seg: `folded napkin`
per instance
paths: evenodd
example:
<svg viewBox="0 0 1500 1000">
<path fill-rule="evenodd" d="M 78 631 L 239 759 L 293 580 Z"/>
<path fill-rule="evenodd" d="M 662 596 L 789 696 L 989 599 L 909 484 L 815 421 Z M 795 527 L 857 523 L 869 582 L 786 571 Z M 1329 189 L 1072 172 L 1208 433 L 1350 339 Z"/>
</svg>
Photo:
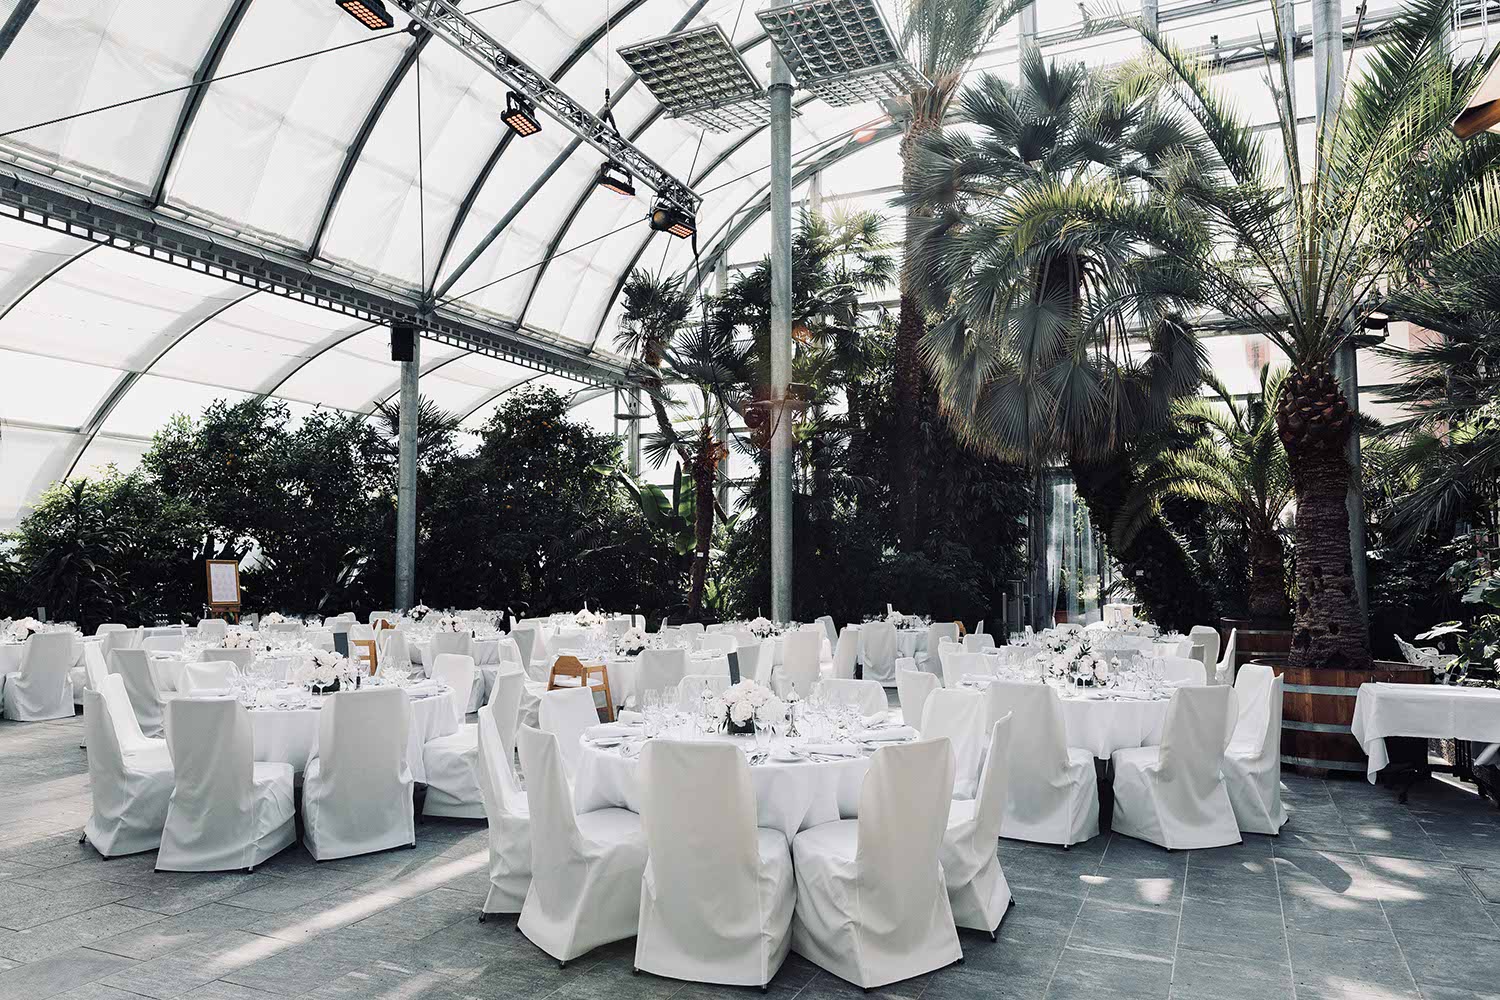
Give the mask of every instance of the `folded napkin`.
<svg viewBox="0 0 1500 1000">
<path fill-rule="evenodd" d="M 624 725 L 633 727 L 643 725 L 644 721 L 644 715 L 640 712 L 629 710 L 621 710 L 618 714 L 616 721 Z"/>
<path fill-rule="evenodd" d="M 888 719 L 889 713 L 885 711 L 880 711 L 871 715 L 862 717 L 862 724 L 867 729 L 879 727 L 886 723 Z"/>
<path fill-rule="evenodd" d="M 901 742 L 918 738 L 919 734 L 914 728 L 905 725 L 884 727 L 877 729 L 866 729 L 860 734 L 860 738 L 867 742 Z"/>
<path fill-rule="evenodd" d="M 639 735 L 636 728 L 619 722 L 612 722 L 592 726 L 585 730 L 585 738 L 592 740 L 610 737 L 623 737 Z"/>
<path fill-rule="evenodd" d="M 840 743 L 806 743 L 799 748 L 805 753 L 828 756 L 849 757 L 860 756 L 861 748 L 855 745 Z"/>
<path fill-rule="evenodd" d="M 438 694 L 438 685 L 434 682 L 426 682 L 412 685 L 406 689 L 407 693 L 410 698 L 423 698 L 432 696 Z"/>
</svg>

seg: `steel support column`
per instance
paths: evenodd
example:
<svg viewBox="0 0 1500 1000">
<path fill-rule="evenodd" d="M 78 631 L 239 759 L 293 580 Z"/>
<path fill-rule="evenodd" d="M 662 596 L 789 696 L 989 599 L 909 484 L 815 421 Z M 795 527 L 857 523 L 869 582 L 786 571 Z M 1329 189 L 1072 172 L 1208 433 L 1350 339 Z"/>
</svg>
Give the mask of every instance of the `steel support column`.
<svg viewBox="0 0 1500 1000">
<path fill-rule="evenodd" d="M 401 362 L 401 381 L 398 432 L 398 478 L 395 587 L 395 605 L 397 610 L 404 611 L 415 604 L 414 589 L 417 523 L 416 513 L 419 388 L 421 337 L 414 337 L 412 360 Z"/>
<path fill-rule="evenodd" d="M 724 456 L 718 463 L 716 473 L 717 477 L 716 496 L 719 507 L 727 512 L 729 501 L 729 454 L 731 443 L 729 415 L 726 408 L 721 406 L 716 416 L 714 433 L 716 440 L 722 442 L 725 449 Z M 728 290 L 729 280 L 727 258 L 721 255 L 715 269 L 715 292 L 721 296 Z"/>
<path fill-rule="evenodd" d="M 789 71 L 779 53 L 772 50 L 769 94 L 771 146 L 771 241 L 772 307 L 770 341 L 771 365 L 771 535 L 772 619 L 785 623 L 792 618 L 793 550 L 793 494 L 792 411 L 785 406 L 792 368 L 791 111 L 793 88 Z"/>
</svg>

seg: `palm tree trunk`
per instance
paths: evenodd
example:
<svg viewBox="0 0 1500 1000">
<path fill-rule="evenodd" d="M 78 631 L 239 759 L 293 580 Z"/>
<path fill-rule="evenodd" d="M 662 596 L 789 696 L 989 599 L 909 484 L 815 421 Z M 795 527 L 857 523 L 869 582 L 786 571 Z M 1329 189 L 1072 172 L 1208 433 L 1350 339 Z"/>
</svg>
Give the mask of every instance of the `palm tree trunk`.
<svg viewBox="0 0 1500 1000">
<path fill-rule="evenodd" d="M 1285 573 L 1282 546 L 1273 529 L 1252 525 L 1249 534 L 1249 559 L 1248 614 L 1253 621 L 1285 621 L 1289 615 L 1285 586 Z"/>
<path fill-rule="evenodd" d="M 1371 665 L 1367 624 L 1354 586 L 1349 533 L 1349 515 L 1346 502 L 1350 472 L 1342 447 L 1289 448 L 1289 458 L 1297 504 L 1295 535 L 1297 601 L 1290 662 L 1293 666 L 1364 669 Z"/>
<path fill-rule="evenodd" d="M 695 537 L 695 551 L 690 573 L 689 614 L 690 619 L 701 615 L 708 563 L 711 549 L 714 518 L 714 490 L 716 483 L 716 448 L 710 429 L 706 422 L 701 429 L 693 458 L 692 475 L 694 485 Z"/>
<path fill-rule="evenodd" d="M 915 459 L 919 449 L 922 404 L 928 381 L 918 348 L 926 331 L 924 314 L 916 289 L 916 267 L 910 249 L 910 235 L 920 214 L 916 209 L 907 209 L 907 236 L 900 273 L 899 322 L 895 342 L 893 393 L 896 415 L 891 467 L 895 472 L 893 485 L 897 491 L 897 526 L 901 547 L 909 551 L 919 547 L 922 533 L 919 518 L 919 471 Z M 915 144 L 921 136 L 936 129 L 940 123 L 928 120 L 917 111 L 900 142 L 903 164 L 902 193 L 911 193 L 916 185 L 915 171 L 916 165 Z"/>
</svg>

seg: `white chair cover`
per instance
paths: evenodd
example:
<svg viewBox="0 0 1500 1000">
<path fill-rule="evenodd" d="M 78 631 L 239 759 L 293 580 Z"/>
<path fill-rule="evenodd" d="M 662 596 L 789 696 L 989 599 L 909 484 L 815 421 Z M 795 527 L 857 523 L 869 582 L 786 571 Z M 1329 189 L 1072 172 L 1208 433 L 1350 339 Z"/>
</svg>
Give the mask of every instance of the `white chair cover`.
<svg viewBox="0 0 1500 1000">
<path fill-rule="evenodd" d="M 733 745 L 653 740 L 641 751 L 642 824 L 650 854 L 640 889 L 639 927 L 634 964 L 640 970 L 680 980 L 728 985 L 765 986 L 775 975 L 787 954 L 796 891 L 787 839 L 778 831 L 757 829 L 757 806 L 745 755 Z"/>
<path fill-rule="evenodd" d="M 860 640 L 860 630 L 847 625 L 837 638 L 833 658 L 832 677 L 838 679 L 854 679 L 858 659 Z"/>
<path fill-rule="evenodd" d="M 519 753 L 526 780 L 531 827 L 532 877 L 518 923 L 520 931 L 547 954 L 564 963 L 606 943 L 631 937 L 637 933 L 641 883 L 648 852 L 638 815 L 615 807 L 575 815 L 557 737 L 523 725 L 518 734 Z"/>
<path fill-rule="evenodd" d="M 497 677 L 497 690 L 502 693 L 478 712 L 478 756 L 476 769 L 488 827 L 490 885 L 482 913 L 520 913 L 531 880 L 531 832 L 526 792 L 521 787 L 514 772 L 511 747 L 514 741 L 516 703 L 523 673 L 517 669 Z M 515 700 L 505 692 L 515 687 Z M 509 713 L 509 732 L 504 728 Z"/>
<path fill-rule="evenodd" d="M 861 788 L 858 819 L 823 824 L 797 834 L 792 846 L 798 893 L 791 933 L 793 950 L 830 973 L 866 989 L 918 976 L 957 961 L 962 956 L 939 860 L 950 804 L 954 766 L 949 742 L 939 739 L 881 748 L 873 756 Z"/>
<path fill-rule="evenodd" d="M 838 641 L 839 632 L 831 615 L 820 615 L 816 622 L 823 627 L 830 645 L 834 644 Z"/>
<path fill-rule="evenodd" d="M 108 676 L 100 690 L 86 690 L 83 695 L 85 738 L 92 810 L 84 828 L 85 839 L 105 858 L 158 849 L 174 781 L 170 756 L 162 740 L 128 753 L 122 747 L 114 714 L 130 711 L 120 679 Z"/>
<path fill-rule="evenodd" d="M 378 631 L 376 637 L 377 668 L 380 673 L 395 673 L 409 675 L 412 670 L 409 641 L 401 628 L 391 628 Z"/>
<path fill-rule="evenodd" d="M 1220 639 L 1217 629 L 1206 625 L 1194 625 L 1189 632 L 1189 638 L 1195 648 L 1201 648 L 1201 652 L 1195 657 L 1203 663 L 1210 677 L 1218 663 Z"/>
<path fill-rule="evenodd" d="M 315 860 L 329 860 L 415 844 L 412 778 L 406 756 L 411 711 L 404 691 L 396 688 L 371 688 L 337 693 L 325 699 L 320 715 L 318 753 L 305 768 L 303 792 L 304 843 Z"/>
<path fill-rule="evenodd" d="M 86 684 L 87 689 L 99 690 L 102 681 L 110 672 L 98 643 L 83 643 Z"/>
<path fill-rule="evenodd" d="M 826 697 L 842 700 L 852 700 L 858 703 L 861 714 L 866 717 L 886 713 L 890 707 L 885 687 L 873 681 L 842 678 L 828 678 L 821 681 L 818 686 Z"/>
<path fill-rule="evenodd" d="M 939 667 L 938 673 L 941 677 L 943 686 L 947 688 L 958 688 L 963 680 L 963 666 L 959 658 L 963 651 L 962 646 L 951 640 L 941 640 L 935 650 Z M 924 662 L 919 658 L 917 662 L 920 668 Z"/>
<path fill-rule="evenodd" d="M 185 647 L 186 637 L 184 632 L 178 631 L 172 634 L 145 637 L 141 643 L 141 648 L 149 652 L 179 652 Z"/>
<path fill-rule="evenodd" d="M 986 649 L 992 649 L 996 648 L 993 636 L 979 632 L 964 635 L 963 642 L 965 652 L 981 652 Z"/>
<path fill-rule="evenodd" d="M 144 649 L 118 649 L 112 655 L 112 672 L 120 677 L 141 730 L 147 737 L 158 737 L 163 735 L 163 700 L 156 684 L 147 653 Z"/>
<path fill-rule="evenodd" d="M 952 743 L 954 772 L 953 793 L 955 798 L 966 800 L 975 798 L 984 749 L 986 698 L 980 691 L 948 688 L 932 692 L 925 702 L 920 730 L 923 739 L 947 738 Z"/>
<path fill-rule="evenodd" d="M 1233 685 L 1236 679 L 1237 661 L 1237 629 L 1232 629 L 1229 638 L 1225 644 L 1223 653 L 1217 664 L 1215 671 L 1215 684 Z"/>
<path fill-rule="evenodd" d="M 693 674 L 685 677 L 679 684 L 677 693 L 680 704 L 683 698 L 696 698 L 700 696 L 705 686 L 716 694 L 722 694 L 730 685 L 730 678 L 723 674 Z"/>
<path fill-rule="evenodd" d="M 457 728 L 451 733 L 427 741 L 422 748 L 424 769 L 427 788 L 423 801 L 422 815 L 474 819 L 485 819 L 483 797 L 478 773 L 479 737 L 477 724 L 464 724 L 463 697 L 460 692 L 465 691 L 476 671 L 471 658 L 462 654 L 446 653 L 437 657 L 433 675 L 450 686 L 450 707 L 455 711 Z M 517 667 L 514 672 L 519 680 L 521 675 Z"/>
<path fill-rule="evenodd" d="M 920 730 L 925 703 L 932 693 L 941 687 L 939 678 L 935 675 L 916 669 L 914 658 L 904 658 L 897 663 L 903 665 L 898 668 L 896 675 L 897 693 L 904 723 Z"/>
<path fill-rule="evenodd" d="M 990 684 L 991 712 L 1011 715 L 1011 746 L 1025 749 L 1025 764 L 1012 769 L 1001 835 L 1007 838 L 1067 846 L 1095 837 L 1099 831 L 1099 807 L 1094 759 L 1087 751 L 1068 747 L 1062 709 L 1057 693 L 1045 684 L 997 681 Z"/>
<path fill-rule="evenodd" d="M 254 762 L 253 731 L 247 710 L 232 698 L 173 699 L 167 708 L 169 746 L 175 770 L 175 781 L 156 864 L 157 870 L 202 872 L 252 869 L 293 843 L 296 839 L 292 766 L 288 763 Z"/>
<path fill-rule="evenodd" d="M 234 668 L 242 671 L 249 669 L 258 654 L 257 650 L 248 647 L 236 648 L 228 648 L 212 646 L 203 649 L 200 654 L 200 662 L 221 662 L 229 664 Z"/>
<path fill-rule="evenodd" d="M 557 736 L 569 783 L 574 776 L 582 750 L 581 739 L 585 732 L 599 721 L 592 690 L 588 688 L 562 688 L 543 693 L 539 713 L 540 728 L 543 732 Z"/>
<path fill-rule="evenodd" d="M 1011 894 L 996 852 L 1006 802 L 1011 761 L 1010 718 L 1008 714 L 992 726 L 978 794 L 973 802 L 956 801 L 952 804 L 941 855 L 942 866 L 955 921 L 958 927 L 990 932 L 992 939 L 1011 903 Z"/>
<path fill-rule="evenodd" d="M 431 672 L 431 677 L 451 688 L 448 694 L 455 725 L 462 727 L 467 713 L 476 670 L 473 658 L 466 653 L 445 652 L 434 656 Z"/>
<path fill-rule="evenodd" d="M 801 698 L 806 698 L 821 678 L 820 657 L 824 634 L 820 627 L 814 630 L 802 629 L 783 633 L 783 660 L 782 664 L 783 694 L 795 688 Z"/>
<path fill-rule="evenodd" d="M 1193 657 L 1162 656 L 1164 676 L 1167 682 L 1180 685 L 1201 686 L 1207 684 L 1207 673 L 1202 662 Z"/>
<path fill-rule="evenodd" d="M 738 642 L 734 635 L 729 633 L 704 634 L 699 641 L 699 651 L 719 653 L 737 652 Z"/>
<path fill-rule="evenodd" d="M 509 635 L 515 642 L 521 658 L 521 663 L 533 680 L 545 680 L 544 676 L 533 673 L 533 651 L 536 644 L 537 634 L 535 626 L 518 625 L 513 627 Z"/>
<path fill-rule="evenodd" d="M 1225 754 L 1224 777 L 1237 825 L 1241 832 L 1276 835 L 1289 818 L 1280 795 L 1280 737 L 1283 701 L 1283 680 L 1268 667 L 1260 664 L 1247 664 L 1238 671 L 1234 686 L 1238 711 L 1238 721 Z"/>
<path fill-rule="evenodd" d="M 1169 707 L 1161 746 L 1117 750 L 1112 756 L 1115 770 L 1113 831 L 1171 849 L 1200 849 L 1240 843 L 1241 839 L 1222 773 L 1223 760 L 1234 717 L 1234 691 L 1223 685 L 1178 688 Z"/>
<path fill-rule="evenodd" d="M 501 742 L 500 750 L 508 761 L 514 756 L 516 733 L 519 722 L 520 705 L 526 676 L 518 664 L 502 665 L 497 673 L 494 687 L 487 707 L 497 728 Z"/>
<path fill-rule="evenodd" d="M 96 627 L 95 636 L 97 637 L 102 636 L 108 633 L 125 630 L 128 627 L 122 623 L 102 623 Z"/>
<path fill-rule="evenodd" d="M 958 628 L 957 622 L 935 622 L 928 626 L 925 650 L 919 651 L 915 657 L 921 669 L 931 669 L 929 662 L 936 656 L 943 641 L 947 641 L 955 643 L 959 643 Z"/>
<path fill-rule="evenodd" d="M 221 642 L 227 634 L 228 622 L 222 619 L 201 619 L 197 626 L 197 636 L 199 640 L 207 642 Z"/>
<path fill-rule="evenodd" d="M 666 649 L 646 648 L 640 655 L 638 688 L 641 692 L 675 690 L 688 672 L 688 657 L 686 649 L 676 648 Z"/>
<path fill-rule="evenodd" d="M 678 627 L 679 634 L 684 637 L 693 640 L 705 634 L 705 626 L 701 623 L 686 623 Z"/>
<path fill-rule="evenodd" d="M 144 628 L 138 627 L 134 629 L 125 629 L 113 630 L 102 635 L 100 639 L 100 646 L 107 663 L 112 652 L 119 649 L 130 649 L 141 648 L 144 640 Z"/>
<path fill-rule="evenodd" d="M 72 717 L 74 713 L 73 687 L 69 676 L 75 657 L 76 636 L 70 630 L 32 634 L 24 643 L 19 669 L 0 678 L 0 702 L 3 706 L 3 717 L 8 720 L 30 722 Z"/>
<path fill-rule="evenodd" d="M 742 680 L 753 680 L 767 687 L 771 686 L 774 655 L 774 641 L 752 639 L 739 645 L 737 652 Z"/>
<path fill-rule="evenodd" d="M 181 694 L 188 695 L 221 694 L 229 691 L 236 672 L 235 665 L 227 660 L 212 660 L 195 663 L 190 662 L 185 664 L 181 677 Z M 215 653 L 226 652 L 222 650 L 211 650 Z"/>
<path fill-rule="evenodd" d="M 167 747 L 165 740 L 159 737 L 147 737 L 139 725 L 132 708 L 122 679 L 111 674 L 112 679 L 106 678 L 98 689 L 104 699 L 114 731 L 116 740 L 122 753 L 129 755 L 145 752 L 165 751 Z"/>
<path fill-rule="evenodd" d="M 897 648 L 896 628 L 888 622 L 878 621 L 865 624 L 861 627 L 861 655 L 864 679 L 874 680 L 885 686 L 893 686 L 895 682 L 895 664 Z"/>
<path fill-rule="evenodd" d="M 367 616 L 367 624 L 374 625 L 377 621 L 384 620 L 393 624 L 400 617 L 393 611 L 382 611 L 370 611 Z"/>
</svg>

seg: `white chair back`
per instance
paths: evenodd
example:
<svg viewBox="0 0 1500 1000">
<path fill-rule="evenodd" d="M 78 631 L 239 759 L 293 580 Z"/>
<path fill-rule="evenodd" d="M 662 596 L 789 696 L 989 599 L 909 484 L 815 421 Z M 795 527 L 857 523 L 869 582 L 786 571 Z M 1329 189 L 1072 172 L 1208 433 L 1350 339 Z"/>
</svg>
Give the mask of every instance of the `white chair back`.
<svg viewBox="0 0 1500 1000">
<path fill-rule="evenodd" d="M 699 641 L 699 649 L 703 652 L 727 653 L 732 652 L 737 652 L 738 642 L 734 635 L 729 633 L 717 633 L 709 634 L 705 633 Z"/>
<path fill-rule="evenodd" d="M 684 698 L 698 698 L 706 686 L 709 690 L 716 694 L 722 694 L 730 685 L 730 678 L 724 674 L 695 674 L 685 676 L 678 686 L 679 705 Z"/>
<path fill-rule="evenodd" d="M 995 681 L 987 688 L 991 698 L 991 712 L 1010 716 L 1010 745 L 1025 749 L 1026 765 L 1012 769 L 1009 782 L 1008 810 L 1023 823 L 1032 822 L 1054 810 L 1069 762 L 1065 722 L 1058 693 L 1046 684 L 1004 681 Z"/>
<path fill-rule="evenodd" d="M 118 732 L 124 720 L 114 716 L 131 716 L 127 725 L 135 725 L 119 677 L 109 676 L 100 690 L 86 690 L 83 694 L 84 722 L 91 809 L 85 832 L 90 844 L 105 857 L 154 850 L 159 844 L 172 784 L 170 766 L 163 754 L 131 754 L 121 745 Z"/>
<path fill-rule="evenodd" d="M 103 678 L 110 673 L 99 643 L 83 643 L 85 673 L 88 688 L 98 690 Z"/>
<path fill-rule="evenodd" d="M 815 630 L 801 629 L 785 633 L 783 637 L 783 669 L 786 682 L 805 699 L 820 678 L 820 656 L 824 632 L 819 628 Z"/>
<path fill-rule="evenodd" d="M 896 680 L 898 699 L 905 723 L 921 731 L 922 715 L 926 702 L 932 693 L 941 687 L 940 679 L 934 674 L 916 669 L 914 658 L 904 658 L 898 661 Z"/>
<path fill-rule="evenodd" d="M 1233 685 L 1236 679 L 1237 663 L 1237 629 L 1232 629 L 1224 648 L 1222 656 L 1218 662 L 1215 671 L 1215 683 Z"/>
<path fill-rule="evenodd" d="M 986 649 L 996 648 L 994 638 L 988 634 L 976 632 L 963 637 L 963 647 L 966 652 L 981 652 Z"/>
<path fill-rule="evenodd" d="M 385 673 L 410 674 L 412 665 L 408 640 L 402 629 L 398 628 L 380 629 L 375 634 L 378 672 Z"/>
<path fill-rule="evenodd" d="M 144 640 L 144 628 L 139 627 L 132 629 L 125 629 L 113 630 L 102 635 L 100 641 L 101 648 L 108 663 L 110 653 L 115 650 L 140 648 Z"/>
<path fill-rule="evenodd" d="M 562 688 L 545 692 L 540 698 L 539 723 L 542 731 L 556 736 L 570 782 L 582 753 L 581 739 L 585 732 L 599 722 L 592 688 Z M 528 787 L 531 774 L 527 771 Z"/>
<path fill-rule="evenodd" d="M 227 660 L 211 660 L 202 662 L 185 664 L 181 682 L 182 693 L 186 695 L 198 695 L 229 692 L 236 669 L 235 665 Z M 213 652 L 224 652 L 222 649 Z"/>
<path fill-rule="evenodd" d="M 94 634 L 97 637 L 102 636 L 108 633 L 125 630 L 128 627 L 122 623 L 103 623 L 98 625 Z"/>
<path fill-rule="evenodd" d="M 501 748 L 509 760 L 515 749 L 516 729 L 519 721 L 520 703 L 524 689 L 525 675 L 518 665 L 502 666 L 497 673 L 494 686 L 488 705 L 481 711 L 481 715 L 488 713 L 497 730 L 497 734 L 502 741 Z"/>
<path fill-rule="evenodd" d="M 432 677 L 450 688 L 448 695 L 455 723 L 461 726 L 466 715 L 473 686 L 476 668 L 472 657 L 466 654 L 445 653 L 435 656 L 432 668 Z"/>
<path fill-rule="evenodd" d="M 1237 714 L 1230 742 L 1237 752 L 1258 756 L 1263 748 L 1267 733 L 1267 718 L 1271 711 L 1271 693 L 1275 678 L 1274 672 L 1270 667 L 1260 664 L 1248 664 L 1238 672 L 1234 685 Z"/>
<path fill-rule="evenodd" d="M 837 629 L 833 618 L 829 615 L 821 615 L 816 622 L 822 626 L 830 645 L 834 644 L 838 641 L 839 633 Z"/>
<path fill-rule="evenodd" d="M 174 698 L 167 706 L 167 740 L 174 766 L 176 784 L 169 809 L 162 849 L 164 855 L 190 858 L 206 870 L 225 870 L 244 865 L 233 863 L 255 837 L 253 762 L 253 736 L 250 718 L 245 708 L 232 698 Z"/>
<path fill-rule="evenodd" d="M 764 686 L 770 686 L 774 654 L 774 642 L 770 640 L 760 640 L 752 637 L 747 641 L 742 642 L 737 651 L 741 680 L 754 680 Z"/>
<path fill-rule="evenodd" d="M 519 756 L 525 780 L 529 814 L 532 826 L 532 872 L 564 872 L 571 861 L 581 853 L 582 846 L 559 738 L 553 734 L 522 725 L 517 733 Z M 566 901 L 571 903 L 576 895 L 577 886 L 537 880 L 532 883 L 534 891 L 550 894 L 566 894 Z"/>
<path fill-rule="evenodd" d="M 399 616 L 392 610 L 370 611 L 367 616 L 367 623 L 373 625 L 378 621 L 384 620 L 393 624 L 396 622 Z"/>
<path fill-rule="evenodd" d="M 455 654 L 472 657 L 472 638 L 468 632 L 439 631 L 433 634 L 430 647 L 434 661 L 446 654 Z"/>
<path fill-rule="evenodd" d="M 1011 765 L 1011 715 L 1006 714 L 989 727 L 989 740 L 981 775 L 975 810 L 976 825 L 973 831 L 974 846 L 991 852 L 998 840 L 1008 797 Z"/>
<path fill-rule="evenodd" d="M 1178 688 L 1173 694 L 1164 726 L 1160 754 L 1158 788 L 1162 797 L 1171 801 L 1167 808 L 1179 816 L 1190 816 L 1207 804 L 1210 796 L 1221 781 L 1221 762 L 1232 732 L 1235 718 L 1233 689 L 1222 685 Z"/>
<path fill-rule="evenodd" d="M 857 703 L 861 714 L 867 717 L 888 711 L 889 705 L 885 688 L 881 685 L 873 681 L 842 678 L 831 678 L 820 681 L 818 687 L 826 697 L 844 701 L 853 701 Z"/>
<path fill-rule="evenodd" d="M 923 739 L 948 738 L 953 749 L 953 793 L 956 798 L 971 799 L 975 796 L 984 747 L 986 699 L 982 693 L 973 690 L 943 689 L 931 693 L 924 705 L 921 732 Z"/>
<path fill-rule="evenodd" d="M 1218 663 L 1220 640 L 1217 629 L 1206 625 L 1195 625 L 1190 629 L 1189 637 L 1195 649 L 1202 649 L 1195 658 L 1200 659 L 1209 675 L 1212 675 Z"/>
<path fill-rule="evenodd" d="M 197 628 L 197 635 L 200 640 L 208 642 L 221 642 L 227 634 L 228 624 L 224 619 L 204 619 L 199 621 Z"/>
<path fill-rule="evenodd" d="M 860 630 L 847 625 L 837 637 L 834 651 L 832 677 L 839 679 L 854 679 L 858 657 L 860 641 Z"/>
<path fill-rule="evenodd" d="M 927 643 L 926 648 L 930 654 L 934 650 L 938 649 L 939 643 L 945 640 L 955 643 L 959 643 L 958 626 L 957 622 L 935 622 L 929 625 L 927 632 Z"/>
<path fill-rule="evenodd" d="M 1202 686 L 1207 683 L 1207 675 L 1203 664 L 1194 657 L 1162 656 L 1164 677 L 1168 682 L 1181 685 Z"/>
<path fill-rule="evenodd" d="M 161 735 L 163 728 L 163 702 L 151 669 L 147 652 L 142 649 L 119 649 L 112 654 L 112 672 L 121 678 L 136 719 L 142 732 L 153 737 Z"/>
<path fill-rule="evenodd" d="M 142 731 L 132 707 L 122 678 L 112 674 L 105 679 L 98 691 L 108 712 L 114 743 L 120 753 L 130 754 L 161 746 L 160 742 L 149 739 Z"/>
<path fill-rule="evenodd" d="M 142 641 L 141 648 L 149 652 L 179 652 L 184 648 L 186 636 L 181 630 L 172 634 L 145 637 Z"/>
<path fill-rule="evenodd" d="M 510 637 L 514 640 L 520 655 L 522 665 L 530 671 L 537 634 L 534 626 L 524 625 L 517 625 L 510 631 Z"/>
<path fill-rule="evenodd" d="M 488 826 L 490 888 L 483 912 L 520 913 L 529 886 L 531 871 L 531 838 L 527 795 L 520 785 L 513 766 L 514 718 L 510 719 L 511 735 L 507 737 L 502 731 L 506 709 L 493 701 L 480 709 L 478 718 L 476 776 Z M 523 676 L 517 669 L 510 675 L 519 678 Z"/>
<path fill-rule="evenodd" d="M 678 634 L 691 640 L 701 637 L 705 632 L 705 626 L 701 623 L 686 623 L 678 627 Z"/>
<path fill-rule="evenodd" d="M 32 634 L 23 645 L 18 675 L 10 677 L 5 683 L 4 718 L 20 721 L 40 721 L 57 718 L 71 717 L 74 713 L 72 686 L 69 674 L 76 656 L 75 643 L 80 640 L 70 630 Z"/>
<path fill-rule="evenodd" d="M 656 690 L 663 691 L 677 688 L 688 671 L 688 655 L 685 649 L 678 648 L 664 649 L 648 648 L 642 651 L 639 667 L 639 690 L 643 692 Z"/>
<path fill-rule="evenodd" d="M 354 845 L 374 842 L 397 847 L 389 840 L 410 840 L 413 827 L 412 779 L 406 757 L 412 715 L 405 691 L 386 687 L 337 692 L 324 700 L 319 719 L 318 778 L 316 790 L 304 786 L 304 818 L 308 820 L 309 842 Z M 309 796 L 316 799 L 315 818 L 309 811 Z M 321 848 L 314 847 L 315 858 Z"/>
<path fill-rule="evenodd" d="M 895 626 L 888 622 L 878 621 L 861 625 L 861 656 L 864 666 L 863 677 L 886 685 L 895 681 L 895 664 L 897 652 L 897 638 Z"/>
<path fill-rule="evenodd" d="M 230 663 L 240 670 L 246 670 L 252 665 L 258 653 L 255 649 L 247 647 L 231 648 L 213 647 L 203 649 L 200 655 L 200 662 L 226 662 Z"/>
</svg>

